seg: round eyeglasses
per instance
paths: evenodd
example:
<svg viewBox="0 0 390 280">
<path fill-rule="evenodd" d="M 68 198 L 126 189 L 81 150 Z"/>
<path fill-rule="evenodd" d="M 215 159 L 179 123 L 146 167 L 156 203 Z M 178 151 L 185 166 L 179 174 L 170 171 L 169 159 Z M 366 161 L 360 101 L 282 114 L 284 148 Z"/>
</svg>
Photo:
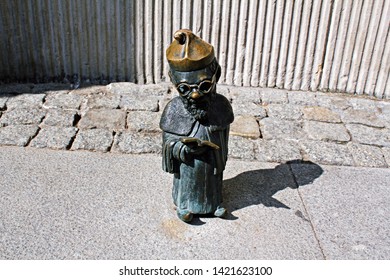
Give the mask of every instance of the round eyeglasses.
<svg viewBox="0 0 390 280">
<path fill-rule="evenodd" d="M 215 74 L 214 74 L 211 80 L 204 80 L 198 84 L 190 84 L 183 82 L 178 84 L 176 87 L 178 91 L 181 96 L 185 97 L 189 95 L 195 90 L 202 94 L 208 94 L 212 89 L 214 85 L 215 81 Z"/>
</svg>

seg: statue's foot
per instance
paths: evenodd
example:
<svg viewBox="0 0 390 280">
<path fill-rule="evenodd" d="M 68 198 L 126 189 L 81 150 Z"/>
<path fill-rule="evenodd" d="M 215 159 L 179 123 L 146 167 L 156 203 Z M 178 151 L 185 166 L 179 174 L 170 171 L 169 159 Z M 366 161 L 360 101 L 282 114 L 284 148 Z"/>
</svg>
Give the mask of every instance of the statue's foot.
<svg viewBox="0 0 390 280">
<path fill-rule="evenodd" d="M 223 207 L 218 207 L 214 213 L 214 216 L 218 217 L 222 217 L 221 218 L 225 216 L 226 216 L 227 212 L 227 210 Z"/>
<path fill-rule="evenodd" d="M 183 210 L 177 209 L 177 214 L 179 218 L 183 221 L 188 223 L 189 221 L 190 223 L 193 217 L 193 215 L 190 211 L 186 210 Z"/>
</svg>

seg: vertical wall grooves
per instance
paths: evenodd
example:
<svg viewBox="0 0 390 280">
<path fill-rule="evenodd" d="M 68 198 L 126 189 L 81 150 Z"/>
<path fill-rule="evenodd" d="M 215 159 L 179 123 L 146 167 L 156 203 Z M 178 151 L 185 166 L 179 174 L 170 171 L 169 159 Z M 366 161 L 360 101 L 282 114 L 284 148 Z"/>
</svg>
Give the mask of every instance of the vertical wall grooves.
<svg viewBox="0 0 390 280">
<path fill-rule="evenodd" d="M 3 0 L 0 9 L 0 82 L 29 81 L 38 82 L 71 80 L 77 78 L 103 81 L 129 81 L 139 83 L 156 83 L 167 80 L 169 68 L 165 56 L 165 50 L 171 42 L 173 33 L 179 28 L 189 28 L 205 40 L 213 44 L 217 58 L 222 68 L 220 83 L 240 86 L 271 87 L 299 90 L 348 92 L 354 94 L 366 94 L 382 98 L 390 98 L 390 0 L 369 1 L 365 0 L 298 0 L 294 1 L 276 0 L 261 1 L 255 0 L 114 0 L 87 0 L 83 1 L 39 0 L 28 1 L 16 0 Z"/>
</svg>

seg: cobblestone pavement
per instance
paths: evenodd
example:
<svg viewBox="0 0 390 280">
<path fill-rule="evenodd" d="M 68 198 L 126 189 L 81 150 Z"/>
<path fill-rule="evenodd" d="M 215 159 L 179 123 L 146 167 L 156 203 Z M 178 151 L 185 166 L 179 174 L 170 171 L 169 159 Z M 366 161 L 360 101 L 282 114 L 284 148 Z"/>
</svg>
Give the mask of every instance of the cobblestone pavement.
<svg viewBox="0 0 390 280">
<path fill-rule="evenodd" d="M 218 85 L 217 91 L 226 96 L 232 103 L 235 115 L 235 121 L 232 125 L 229 146 L 230 157 L 263 162 L 284 162 L 294 160 L 302 160 L 331 165 L 378 167 L 390 167 L 390 100 L 379 100 L 366 97 L 332 93 L 291 91 L 272 89 L 233 87 Z M 106 86 L 87 86 L 72 90 L 69 85 L 59 84 L 26 84 L 0 85 L 0 145 L 23 146 L 67 150 L 85 150 L 116 153 L 160 153 L 161 145 L 161 132 L 158 126 L 162 110 L 167 102 L 178 94 L 168 83 L 145 85 L 137 85 L 130 83 L 113 83 Z"/>
</svg>

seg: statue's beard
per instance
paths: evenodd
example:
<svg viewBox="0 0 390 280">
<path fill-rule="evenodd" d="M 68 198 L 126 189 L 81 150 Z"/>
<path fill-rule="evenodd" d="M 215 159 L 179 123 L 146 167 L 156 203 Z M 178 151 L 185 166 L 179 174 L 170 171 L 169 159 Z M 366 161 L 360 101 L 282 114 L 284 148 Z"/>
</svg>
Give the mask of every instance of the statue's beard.
<svg viewBox="0 0 390 280">
<path fill-rule="evenodd" d="M 196 102 L 191 99 L 188 99 L 184 98 L 181 100 L 183 100 L 185 107 L 188 111 L 195 119 L 199 121 L 203 121 L 207 119 L 208 115 L 209 100 L 205 99 L 201 101 Z"/>
</svg>

